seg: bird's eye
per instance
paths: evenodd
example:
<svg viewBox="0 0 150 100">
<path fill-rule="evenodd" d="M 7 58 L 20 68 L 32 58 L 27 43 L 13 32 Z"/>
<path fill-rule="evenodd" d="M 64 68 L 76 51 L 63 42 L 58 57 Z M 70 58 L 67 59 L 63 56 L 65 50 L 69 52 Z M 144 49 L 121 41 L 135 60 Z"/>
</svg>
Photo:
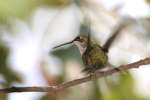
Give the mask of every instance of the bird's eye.
<svg viewBox="0 0 150 100">
<path fill-rule="evenodd" d="M 81 40 L 81 37 L 78 37 L 79 40 Z"/>
<path fill-rule="evenodd" d="M 84 39 L 83 38 L 79 36 L 79 37 L 76 38 L 75 41 L 78 41 L 82 43 L 83 41 L 84 43 Z"/>
<path fill-rule="evenodd" d="M 83 42 L 85 40 L 81 39 L 80 38 L 80 42 Z"/>
</svg>

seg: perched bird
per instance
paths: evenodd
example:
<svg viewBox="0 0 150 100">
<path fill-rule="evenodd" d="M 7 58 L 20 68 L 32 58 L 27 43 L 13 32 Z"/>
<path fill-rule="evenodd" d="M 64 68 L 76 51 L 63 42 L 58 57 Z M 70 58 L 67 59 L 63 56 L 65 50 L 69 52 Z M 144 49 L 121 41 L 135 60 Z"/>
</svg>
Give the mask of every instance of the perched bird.
<svg viewBox="0 0 150 100">
<path fill-rule="evenodd" d="M 77 46 L 80 52 L 83 62 L 85 66 L 85 69 L 84 67 L 83 72 L 86 72 L 88 74 L 94 73 L 97 69 L 104 69 L 108 63 L 108 58 L 107 54 L 110 47 L 113 42 L 124 26 L 123 24 L 121 25 L 120 23 L 120 25 L 113 33 L 113 34 L 107 41 L 103 46 L 101 46 L 93 41 L 91 39 L 91 35 L 90 37 L 91 32 L 89 28 L 85 25 L 81 26 L 80 32 L 82 33 L 83 32 L 88 34 L 88 36 L 81 35 L 77 37 L 73 40 L 71 42 L 65 43 L 55 47 L 53 48 L 57 48 L 67 44 L 71 44 L 72 43 Z"/>
</svg>

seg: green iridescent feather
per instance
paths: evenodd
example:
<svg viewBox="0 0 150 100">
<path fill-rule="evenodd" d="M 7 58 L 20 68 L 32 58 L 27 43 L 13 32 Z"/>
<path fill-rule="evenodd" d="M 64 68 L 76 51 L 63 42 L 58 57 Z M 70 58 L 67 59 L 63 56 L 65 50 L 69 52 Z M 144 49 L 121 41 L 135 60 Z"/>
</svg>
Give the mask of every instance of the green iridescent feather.
<svg viewBox="0 0 150 100">
<path fill-rule="evenodd" d="M 101 47 L 97 44 L 93 44 L 89 46 L 88 46 L 87 50 L 85 52 L 82 57 L 83 61 L 83 63 L 85 64 L 85 68 L 86 69 L 82 70 L 88 73 L 92 73 L 96 70 L 99 69 L 104 68 L 107 63 L 108 60 L 107 53 L 105 53 Z"/>
</svg>

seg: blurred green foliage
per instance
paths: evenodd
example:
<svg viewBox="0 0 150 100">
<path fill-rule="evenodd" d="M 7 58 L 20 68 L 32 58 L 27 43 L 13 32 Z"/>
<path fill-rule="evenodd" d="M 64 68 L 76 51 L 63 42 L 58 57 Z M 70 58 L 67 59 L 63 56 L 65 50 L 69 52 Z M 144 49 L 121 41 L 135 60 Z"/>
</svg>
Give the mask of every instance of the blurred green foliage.
<svg viewBox="0 0 150 100">
<path fill-rule="evenodd" d="M 0 44 L 0 76 L 4 79 L 0 81 L 0 86 L 3 87 L 8 87 L 14 82 L 21 82 L 21 77 L 18 77 L 20 76 L 16 73 L 18 72 L 13 71 L 8 65 L 8 61 L 7 63 L 9 53 L 9 49 L 1 43 Z M 7 95 L 9 94 L 0 94 L 0 100 L 7 100 Z"/>
<path fill-rule="evenodd" d="M 7 100 L 7 95 L 9 94 L 0 94 L 0 99 L 3 100 Z"/>
<path fill-rule="evenodd" d="M 116 81 L 111 80 L 111 79 L 107 81 L 108 89 L 109 89 L 108 93 L 105 93 L 104 97 L 103 95 L 103 100 L 145 100 L 145 99 L 136 93 L 134 85 L 135 85 L 134 82 L 134 80 L 131 74 L 129 72 L 127 73 L 122 73 L 117 75 L 117 76 L 115 77 L 119 79 Z M 112 77 L 111 75 L 110 77 Z"/>
<path fill-rule="evenodd" d="M 6 20 L 6 18 L 13 17 L 25 17 L 23 16 L 27 15 L 28 12 L 32 10 L 31 9 L 37 4 L 34 3 L 37 3 L 32 1 L 34 0 L 0 0 L 0 20 Z"/>
<path fill-rule="evenodd" d="M 42 97 L 42 98 L 39 99 L 41 100 L 54 100 L 52 97 L 47 94 L 47 95 Z"/>
<path fill-rule="evenodd" d="M 57 7 L 66 5 L 70 3 L 70 0 L 41 0 L 41 3 L 39 4 L 47 5 L 51 7 Z"/>
<path fill-rule="evenodd" d="M 149 4 L 150 4 L 150 0 L 144 0 Z"/>
<path fill-rule="evenodd" d="M 149 34 L 148 34 L 150 37 L 150 17 L 146 17 L 148 18 L 141 19 L 141 21 L 143 25 Z M 148 38 L 149 38 L 149 37 L 148 36 Z"/>
<path fill-rule="evenodd" d="M 6 87 L 10 86 L 13 82 L 21 82 L 21 77 L 20 79 L 19 75 L 17 75 L 17 72 L 16 72 L 11 69 L 10 68 L 8 65 L 7 61 L 8 59 L 7 60 L 9 53 L 9 49 L 3 45 L 1 43 L 0 46 L 0 74 L 4 79 L 6 81 L 0 82 L 0 86 L 1 85 L 5 87 Z"/>
<path fill-rule="evenodd" d="M 9 18 L 11 17 L 24 18 L 28 16 L 29 16 L 29 15 L 35 8 L 43 5 L 51 7 L 58 7 L 64 5 L 66 5 L 67 4 L 69 0 L 0 0 L 0 22 L 3 23 L 1 22 L 5 23 L 8 19 Z"/>
</svg>

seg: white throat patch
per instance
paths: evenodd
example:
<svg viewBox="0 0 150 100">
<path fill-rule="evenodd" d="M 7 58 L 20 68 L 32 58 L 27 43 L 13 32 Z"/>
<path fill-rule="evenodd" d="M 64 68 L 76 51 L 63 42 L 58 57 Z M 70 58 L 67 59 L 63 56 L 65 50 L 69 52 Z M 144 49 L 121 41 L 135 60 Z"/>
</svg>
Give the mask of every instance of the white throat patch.
<svg viewBox="0 0 150 100">
<path fill-rule="evenodd" d="M 74 43 L 78 48 L 80 52 L 81 55 L 84 55 L 82 54 L 86 51 L 86 47 L 83 47 L 80 42 L 76 41 Z"/>
</svg>

